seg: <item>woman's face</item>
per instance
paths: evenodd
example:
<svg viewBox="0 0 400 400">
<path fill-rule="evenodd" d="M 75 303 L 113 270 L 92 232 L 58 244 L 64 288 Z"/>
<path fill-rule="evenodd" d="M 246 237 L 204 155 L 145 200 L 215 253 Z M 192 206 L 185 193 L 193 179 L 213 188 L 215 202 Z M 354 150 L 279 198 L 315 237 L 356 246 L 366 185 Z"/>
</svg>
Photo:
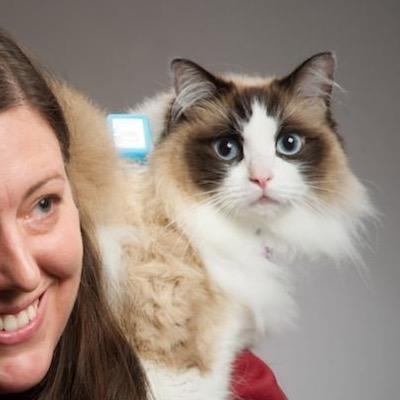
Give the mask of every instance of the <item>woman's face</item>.
<svg viewBox="0 0 400 400">
<path fill-rule="evenodd" d="M 48 371 L 55 348 L 69 317 L 77 295 L 82 266 L 82 244 L 78 212 L 72 197 L 70 185 L 66 176 L 62 157 L 58 142 L 51 128 L 39 114 L 27 106 L 19 106 L 0 113 L 0 389 L 0 393 L 24 391 L 38 383 Z"/>
</svg>

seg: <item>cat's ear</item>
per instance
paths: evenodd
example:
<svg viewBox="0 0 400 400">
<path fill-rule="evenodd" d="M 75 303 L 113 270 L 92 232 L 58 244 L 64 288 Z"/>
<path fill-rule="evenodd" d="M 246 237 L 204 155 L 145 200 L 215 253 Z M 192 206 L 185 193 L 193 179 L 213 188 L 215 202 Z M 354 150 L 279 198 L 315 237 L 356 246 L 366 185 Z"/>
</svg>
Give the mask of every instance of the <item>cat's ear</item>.
<svg viewBox="0 0 400 400">
<path fill-rule="evenodd" d="M 213 97 L 224 83 L 218 78 L 213 75 L 197 64 L 189 60 L 180 58 L 176 58 L 171 63 L 171 68 L 176 96 L 171 111 L 171 118 L 175 123 L 189 108 L 202 101 Z"/>
<path fill-rule="evenodd" d="M 330 52 L 323 53 L 320 53 L 308 59 L 298 67 L 288 76 L 281 81 L 282 84 L 289 88 L 297 96 L 322 100 L 325 106 L 329 107 L 333 86 L 335 85 L 334 80 L 334 75 L 336 67 L 336 58 L 334 54 Z"/>
</svg>

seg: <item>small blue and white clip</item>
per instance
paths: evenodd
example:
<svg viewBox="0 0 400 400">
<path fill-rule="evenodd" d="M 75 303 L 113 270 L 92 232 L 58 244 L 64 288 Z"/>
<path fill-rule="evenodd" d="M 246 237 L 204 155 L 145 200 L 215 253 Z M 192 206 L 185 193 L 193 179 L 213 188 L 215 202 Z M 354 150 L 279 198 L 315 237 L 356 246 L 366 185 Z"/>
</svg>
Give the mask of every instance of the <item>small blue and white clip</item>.
<svg viewBox="0 0 400 400">
<path fill-rule="evenodd" d="M 110 114 L 107 116 L 107 120 L 114 138 L 114 142 L 120 156 L 140 162 L 146 162 L 148 154 L 151 152 L 153 144 L 149 120 L 146 115 L 130 114 Z"/>
</svg>

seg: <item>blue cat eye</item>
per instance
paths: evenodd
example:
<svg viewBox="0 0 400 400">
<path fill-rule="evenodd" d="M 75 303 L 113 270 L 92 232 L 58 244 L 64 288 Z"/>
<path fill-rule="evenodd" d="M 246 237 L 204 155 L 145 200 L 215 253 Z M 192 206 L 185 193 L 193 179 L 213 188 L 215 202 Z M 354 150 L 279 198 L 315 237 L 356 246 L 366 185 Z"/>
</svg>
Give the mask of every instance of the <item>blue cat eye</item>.
<svg viewBox="0 0 400 400">
<path fill-rule="evenodd" d="M 303 141 L 300 135 L 293 133 L 288 134 L 281 134 L 278 138 L 276 144 L 276 149 L 278 153 L 287 156 L 291 156 L 295 155 L 300 152 L 303 146 Z"/>
<path fill-rule="evenodd" d="M 234 137 L 225 137 L 217 139 L 213 142 L 213 147 L 215 151 L 219 158 L 226 161 L 231 161 L 239 157 L 241 153 L 241 145 L 239 141 Z"/>
</svg>

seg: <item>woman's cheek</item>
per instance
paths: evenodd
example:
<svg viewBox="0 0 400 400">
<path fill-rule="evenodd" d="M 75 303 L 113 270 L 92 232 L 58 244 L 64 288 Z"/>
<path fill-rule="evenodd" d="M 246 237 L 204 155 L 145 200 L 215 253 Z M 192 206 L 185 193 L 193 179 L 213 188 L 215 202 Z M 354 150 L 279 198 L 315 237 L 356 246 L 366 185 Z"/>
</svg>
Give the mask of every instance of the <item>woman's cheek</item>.
<svg viewBox="0 0 400 400">
<path fill-rule="evenodd" d="M 35 239 L 34 248 L 36 260 L 42 271 L 58 279 L 67 279 L 76 275 L 80 275 L 82 267 L 83 249 L 78 212 L 74 204 L 71 204 L 67 210 L 65 209 L 61 211 L 56 223 L 48 233 L 42 235 L 38 235 Z"/>
</svg>

